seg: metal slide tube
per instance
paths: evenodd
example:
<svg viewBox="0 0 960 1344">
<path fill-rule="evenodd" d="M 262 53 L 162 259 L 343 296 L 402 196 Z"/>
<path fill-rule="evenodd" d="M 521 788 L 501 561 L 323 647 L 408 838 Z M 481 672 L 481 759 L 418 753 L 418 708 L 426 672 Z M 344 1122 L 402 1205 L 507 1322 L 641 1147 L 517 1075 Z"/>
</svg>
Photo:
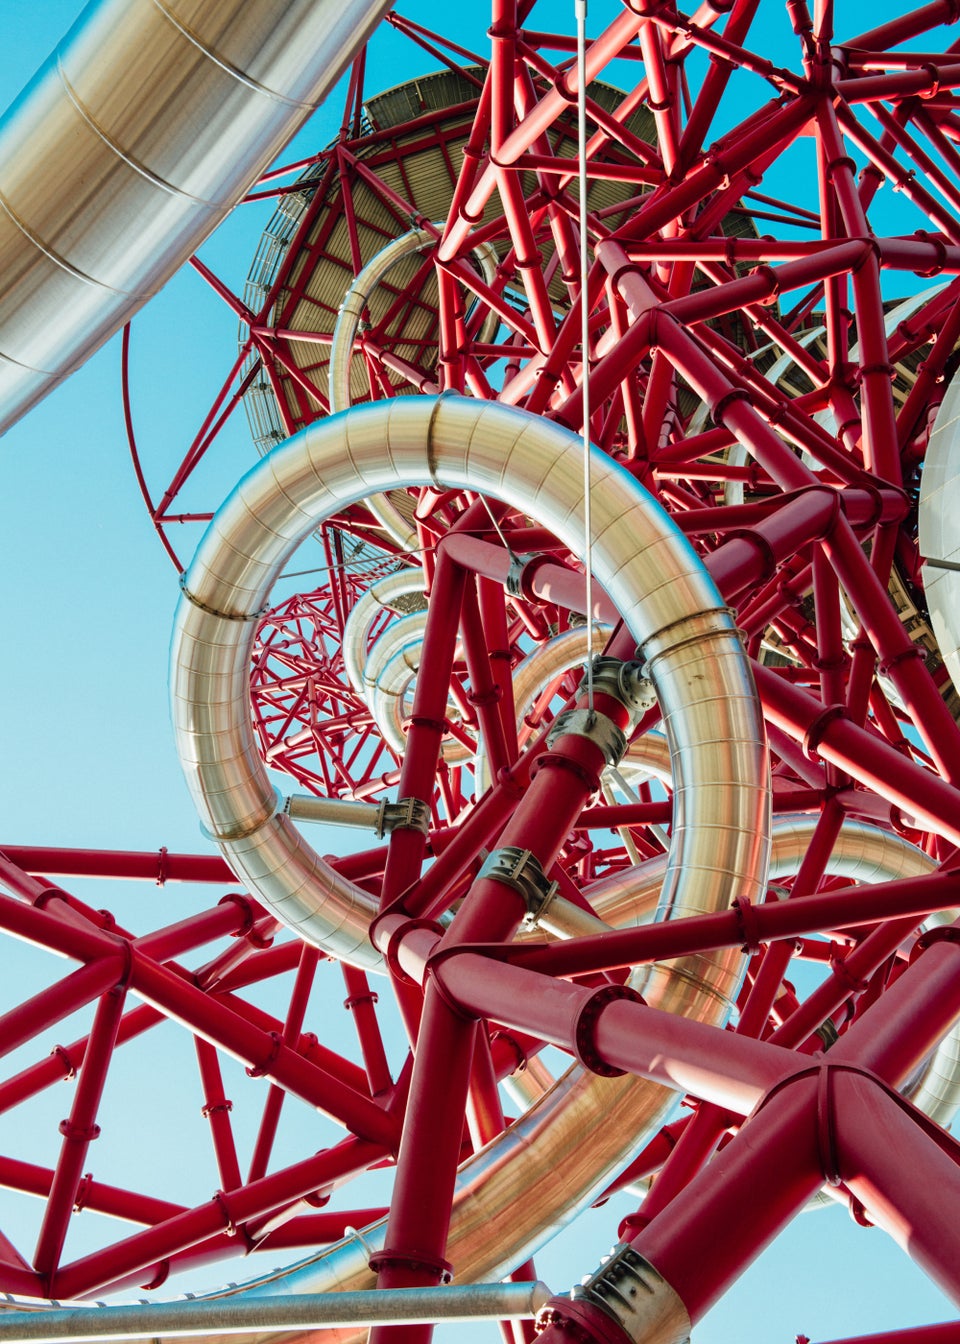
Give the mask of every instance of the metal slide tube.
<svg viewBox="0 0 960 1344">
<path fill-rule="evenodd" d="M 174 636 L 172 680 L 177 741 L 201 817 L 229 860 L 273 910 L 306 937 L 349 961 L 378 966 L 366 930 L 375 912 L 373 898 L 332 872 L 281 815 L 252 740 L 247 709 L 247 669 L 255 616 L 287 557 L 326 515 L 373 492 L 413 483 L 477 490 L 517 507 L 575 551 L 582 537 L 583 490 L 578 439 L 559 427 L 500 405 L 448 397 L 399 399 L 354 410 L 312 426 L 255 467 L 214 520 L 187 576 Z M 674 526 L 629 475 L 603 454 L 593 453 L 594 571 L 648 657 L 663 711 L 677 789 L 676 840 L 665 883 L 670 912 L 724 909 L 736 895 L 759 896 L 765 878 L 769 803 L 765 746 L 755 695 L 735 629 L 698 559 Z M 574 1068 L 520 1121 L 462 1167 L 447 1250 L 462 1281 L 505 1273 L 574 1216 L 634 1153 L 649 1126 L 661 1124 L 672 1093 L 639 1080 L 590 1078 Z M 259 1292 L 360 1288 L 372 1282 L 366 1261 L 383 1243 L 382 1224 L 339 1244 L 299 1269 L 257 1281 Z M 740 953 L 698 959 L 681 977 L 665 976 L 647 992 L 700 1021 L 720 1022 L 739 979 Z M 596 1136 L 588 1147 L 581 1142 L 587 1128 Z"/>
<path fill-rule="evenodd" d="M 354 279 L 341 303 L 334 329 L 329 360 L 328 395 L 331 414 L 347 409 L 352 403 L 350 384 L 354 341 L 371 296 L 393 268 L 406 259 L 428 249 L 438 241 L 442 227 L 416 228 L 393 240 L 372 258 Z M 419 544 L 416 530 L 385 493 L 366 499 L 368 509 L 393 540 L 404 550 L 415 551 Z M 491 244 L 482 244 L 474 251 L 485 283 L 491 286 L 495 278 L 498 258 Z M 489 312 L 477 340 L 491 340 L 499 321 L 495 312 Z"/>
<path fill-rule="evenodd" d="M 365 683 L 364 669 L 367 657 L 367 643 L 372 627 L 383 611 L 398 612 L 398 600 L 424 593 L 424 580 L 422 570 L 410 568 L 398 571 L 372 583 L 360 597 L 350 612 L 344 627 L 342 645 L 345 672 L 353 688 L 362 693 Z"/>
<path fill-rule="evenodd" d="M 574 550 L 580 543 L 582 488 L 569 432 L 499 405 L 445 397 L 410 399 L 360 408 L 312 426 L 264 461 L 242 481 L 210 526 L 184 582 L 173 640 L 171 682 L 178 750 L 203 823 L 233 866 L 280 918 L 333 954 L 368 966 L 380 964 L 366 931 L 374 912 L 372 897 L 333 873 L 277 811 L 276 797 L 256 750 L 246 708 L 249 651 L 257 614 L 288 555 L 323 517 L 381 485 L 417 482 L 493 493 L 550 527 Z M 677 844 L 665 881 L 666 899 L 674 902 L 682 868 L 685 908 L 704 909 L 689 893 L 700 888 L 710 909 L 717 883 L 757 895 L 765 871 L 769 807 L 764 739 L 747 668 L 734 627 L 693 550 L 627 473 L 596 452 L 593 475 L 597 517 L 597 579 L 616 600 L 649 662 L 664 712 L 678 803 Z M 707 806 L 700 825 L 690 815 L 690 807 Z M 703 690 L 696 701 L 687 692 L 702 676 Z M 723 866 L 717 863 L 718 845 L 728 856 Z"/>
<path fill-rule="evenodd" d="M 948 388 L 937 414 L 924 463 L 919 508 L 919 531 L 920 553 L 924 557 L 923 580 L 929 606 L 931 622 L 945 663 L 955 683 L 960 683 L 960 621 L 956 618 L 960 605 L 960 558 L 955 527 L 956 505 L 959 493 L 957 477 L 960 473 L 960 379 L 955 378 Z"/>
<path fill-rule="evenodd" d="M 0 123 L 0 249 L 6 274 L 0 305 L 0 431 L 7 428 L 129 320 L 213 231 L 321 102 L 389 6 L 389 0 L 279 0 L 266 6 L 231 0 L 102 0 L 88 9 Z"/>
</svg>

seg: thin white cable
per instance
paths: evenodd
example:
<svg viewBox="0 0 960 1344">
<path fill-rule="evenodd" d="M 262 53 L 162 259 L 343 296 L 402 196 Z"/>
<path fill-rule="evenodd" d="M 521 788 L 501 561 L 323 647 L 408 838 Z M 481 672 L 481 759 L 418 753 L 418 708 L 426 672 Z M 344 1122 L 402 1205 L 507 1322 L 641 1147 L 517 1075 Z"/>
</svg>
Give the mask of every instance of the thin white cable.
<svg viewBox="0 0 960 1344">
<path fill-rule="evenodd" d="M 580 282 L 583 415 L 584 505 L 584 553 L 587 617 L 587 684 L 588 706 L 592 712 L 594 705 L 593 662 L 594 656 L 593 633 L 592 514 L 591 508 L 590 435 L 591 413 L 588 376 L 589 367 L 588 230 L 586 151 L 586 32 L 587 0 L 574 0 L 577 30 L 579 225 L 580 235 Z"/>
<path fill-rule="evenodd" d="M 513 560 L 517 558 L 511 548 L 491 508 L 486 496 L 481 496 L 482 501 L 490 518 L 492 524 L 504 548 Z"/>
</svg>

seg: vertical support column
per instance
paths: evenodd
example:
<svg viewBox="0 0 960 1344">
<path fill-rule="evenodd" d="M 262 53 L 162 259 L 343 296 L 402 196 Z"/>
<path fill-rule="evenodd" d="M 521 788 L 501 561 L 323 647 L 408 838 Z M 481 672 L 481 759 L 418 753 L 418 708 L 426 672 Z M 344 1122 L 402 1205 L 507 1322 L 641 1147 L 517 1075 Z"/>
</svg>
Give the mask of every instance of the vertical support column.
<svg viewBox="0 0 960 1344">
<path fill-rule="evenodd" d="M 65 1240 L 70 1213 L 74 1205 L 89 1144 L 100 1135 L 96 1117 L 114 1047 L 125 1000 L 125 988 L 119 986 L 103 996 L 98 1006 L 70 1116 L 60 1125 L 63 1141 L 36 1247 L 35 1264 L 36 1271 L 47 1279 L 55 1273 Z"/>
<path fill-rule="evenodd" d="M 451 1271 L 444 1258 L 463 1120 L 470 1082 L 475 1023 L 454 1008 L 434 978 L 428 982 L 407 1111 L 416 1121 L 404 1128 L 384 1250 L 372 1259 L 380 1287 L 420 1286 L 438 1283 Z M 529 788 L 500 837 L 500 846 L 491 856 L 439 944 L 441 951 L 474 941 L 501 941 L 512 937 L 528 909 L 526 889 L 539 869 L 540 878 L 550 869 L 588 797 L 598 789 L 600 772 L 609 756 L 603 744 L 602 720 L 626 743 L 624 732 L 630 718 L 628 707 L 609 694 L 595 694 L 591 726 L 587 724 L 585 697 L 578 697 L 579 717 L 569 717 L 539 760 Z M 392 1344 L 428 1344 L 432 1326 L 375 1327 L 370 1344 L 387 1344 L 382 1329 L 391 1329 Z"/>
</svg>

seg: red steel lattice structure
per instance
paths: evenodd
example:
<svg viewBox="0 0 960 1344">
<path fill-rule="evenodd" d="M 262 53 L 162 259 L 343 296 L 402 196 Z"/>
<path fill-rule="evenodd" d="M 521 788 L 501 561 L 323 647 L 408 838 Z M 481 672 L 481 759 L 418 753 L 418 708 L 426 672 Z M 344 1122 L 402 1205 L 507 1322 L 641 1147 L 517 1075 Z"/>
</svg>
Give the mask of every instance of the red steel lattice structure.
<svg viewBox="0 0 960 1344">
<path fill-rule="evenodd" d="M 624 6 L 586 45 L 586 235 L 576 173 L 576 39 L 536 28 L 531 5 L 495 0 L 488 52 L 469 52 L 399 16 L 390 21 L 448 68 L 439 105 L 380 126 L 364 120 L 363 56 L 354 61 L 340 136 L 291 187 L 276 169 L 248 194 L 298 198 L 284 257 L 257 293 L 240 298 L 196 262 L 245 323 L 238 357 L 174 478 L 151 495 L 149 463 L 136 463 L 154 522 L 175 560 L 168 525 L 208 518 L 219 501 L 184 502 L 193 472 L 229 413 L 255 389 L 286 437 L 223 505 L 184 577 L 174 642 L 175 735 L 201 817 L 224 857 L 5 850 L 1 912 L 5 930 L 80 964 L 4 1017 L 10 1049 L 94 1003 L 90 1032 L 0 1084 L 7 1108 L 77 1075 L 55 1168 L 4 1158 L 5 1183 L 48 1200 L 35 1252 L 0 1244 L 0 1290 L 20 1297 L 74 1299 L 141 1284 L 238 1250 L 332 1246 L 289 1280 L 305 1287 L 427 1287 L 456 1278 L 531 1277 L 529 1258 L 559 1220 L 626 1178 L 655 1178 L 619 1231 L 620 1252 L 573 1296 L 552 1299 L 539 1318 L 549 1339 L 678 1341 L 821 1186 L 897 1239 L 954 1301 L 960 1301 L 958 1146 L 945 1129 L 957 1099 L 960 794 L 951 515 L 957 469 L 955 364 L 960 328 L 960 61 L 949 44 L 956 7 L 943 0 L 852 36 L 827 2 L 787 4 L 789 49 L 757 50 L 757 3 Z M 189 1208 L 83 1176 L 117 1048 L 172 1017 L 193 1037 L 220 1190 Z M 203 881 L 244 890 L 173 926 L 137 937 L 48 879 L 81 874 Z M 324 960 L 339 960 L 362 1063 L 312 1035 L 311 989 Z M 271 1083 L 245 1174 L 220 1073 L 223 1052 Z M 287 1097 L 319 1110 L 343 1132 L 323 1151 L 278 1167 L 278 1123 Z M 535 1084 L 545 1043 L 573 1057 L 574 1069 L 510 1128 L 498 1084 L 524 1064 Z M 264 614 L 264 599 L 297 543 L 318 531 L 327 577 Z M 73 1212 L 85 1206 L 130 1220 L 142 1229 L 70 1262 L 62 1255 Z M 321 860 L 294 824 L 315 817 L 378 833 L 348 858 Z M 392 1070 L 370 984 L 388 980 L 415 1051 Z M 388 1211 L 347 1207 L 338 1187 L 382 1165 L 397 1167 Z M 248 988 L 294 970 L 294 989 L 282 1016 L 258 1007 Z M 605 1115 L 607 1139 L 589 1171 L 576 1166 L 583 1117 Z M 279 808 L 259 755 L 308 790 Z M 887 227 L 876 193 L 885 181 L 901 195 L 906 226 Z M 792 985 L 794 958 L 822 970 L 805 998 Z M 689 1099 L 684 1119 L 667 1125 L 665 1088 Z M 539 1151 L 510 1163 L 510 1143 L 537 1130 Z M 603 657 L 581 682 L 590 622 Z M 430 1326 L 376 1326 L 417 1342 Z M 593 441 L 587 485 L 578 436 Z M 197 948 L 231 937 L 197 968 Z"/>
</svg>

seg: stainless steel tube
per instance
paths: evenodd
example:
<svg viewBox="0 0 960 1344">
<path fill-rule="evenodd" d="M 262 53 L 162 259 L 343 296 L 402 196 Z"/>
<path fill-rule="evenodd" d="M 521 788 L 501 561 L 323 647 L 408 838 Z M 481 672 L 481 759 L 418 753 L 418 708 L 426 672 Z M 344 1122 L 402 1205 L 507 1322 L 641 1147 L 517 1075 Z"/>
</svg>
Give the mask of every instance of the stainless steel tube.
<svg viewBox="0 0 960 1344">
<path fill-rule="evenodd" d="M 308 939 L 360 965 L 377 965 L 367 934 L 373 899 L 333 874 L 276 809 L 249 727 L 247 667 L 256 615 L 286 558 L 324 516 L 371 492 L 414 483 L 482 491 L 523 511 L 576 550 L 583 534 L 583 489 L 579 440 L 555 425 L 498 404 L 447 397 L 393 399 L 317 423 L 277 450 L 245 478 L 213 522 L 187 575 L 173 640 L 172 690 L 176 740 L 204 824 L 258 895 Z M 702 901 L 719 910 L 745 891 L 757 898 L 765 888 L 769 818 L 766 754 L 759 706 L 736 630 L 694 552 L 670 520 L 616 463 L 596 452 L 592 466 L 595 573 L 644 649 L 660 694 L 679 794 L 725 794 L 700 812 L 710 836 L 696 840 L 697 808 L 682 800 L 675 850 L 666 866 L 672 913 Z M 632 1078 L 603 1079 L 573 1068 L 520 1120 L 463 1166 L 458 1179 L 448 1252 L 461 1280 L 499 1277 L 535 1250 L 589 1203 L 664 1117 L 673 1099 L 669 1090 Z M 373 1284 L 367 1259 L 383 1240 L 383 1224 L 369 1227 L 294 1269 L 265 1277 L 237 1291 L 268 1293 L 359 1289 Z M 721 1022 L 740 975 L 741 958 L 723 955 L 676 977 L 664 973 L 649 995 L 703 1021 Z"/>
<path fill-rule="evenodd" d="M 349 287 L 340 306 L 331 344 L 329 368 L 329 402 L 331 413 L 347 409 L 353 402 L 351 391 L 351 371 L 354 343 L 364 314 L 373 295 L 392 269 L 408 258 L 428 249 L 437 242 L 442 226 L 438 225 L 435 230 L 416 228 L 390 242 L 365 265 Z M 417 532 L 386 494 L 371 496 L 366 502 L 370 511 L 387 533 L 403 550 L 416 551 L 418 544 Z M 474 251 L 484 281 L 490 285 L 495 277 L 498 258 L 492 244 L 484 243 Z M 491 310 L 478 337 L 482 341 L 491 340 L 500 318 Z M 426 392 L 437 389 L 434 383 L 420 388 Z"/>
<path fill-rule="evenodd" d="M 955 685 L 960 688 L 960 542 L 956 526 L 957 510 L 960 503 L 960 378 L 953 377 L 937 414 L 924 462 L 919 507 L 919 535 L 920 553 L 924 557 L 923 582 L 932 625 L 943 660 Z"/>
<path fill-rule="evenodd" d="M 365 930 L 374 912 L 372 897 L 335 876 L 281 815 L 254 742 L 247 710 L 247 663 L 257 615 L 278 572 L 298 543 L 326 515 L 382 486 L 422 482 L 489 493 L 528 513 L 576 550 L 581 537 L 583 494 L 569 432 L 510 408 L 456 397 L 406 398 L 361 408 L 313 425 L 274 453 L 245 478 L 214 519 L 186 576 L 174 634 L 171 677 L 175 732 L 179 753 L 203 823 L 235 869 L 284 920 L 331 953 L 369 966 L 380 964 Z M 597 579 L 618 604 L 648 659 L 663 708 L 677 798 L 676 843 L 667 874 L 668 899 L 680 908 L 722 908 L 732 891 L 759 894 L 766 874 L 769 802 L 764 735 L 747 663 L 733 623 L 695 554 L 661 509 L 615 463 L 596 452 L 593 485 Z M 735 983 L 722 971 L 726 992 Z"/>
<path fill-rule="evenodd" d="M 353 688 L 362 693 L 364 689 L 364 668 L 368 654 L 368 640 L 374 624 L 383 611 L 398 612 L 400 600 L 424 593 L 423 572 L 418 568 L 401 570 L 372 583 L 354 605 L 345 623 L 342 648 L 345 670 Z"/>
<path fill-rule="evenodd" d="M 284 812 L 293 819 L 332 825 L 342 825 L 377 831 L 381 812 L 379 805 L 346 799 L 328 798 L 311 795 L 291 795 L 284 801 Z"/>
<path fill-rule="evenodd" d="M 228 1299 L 198 1299 L 157 1304 L 11 1312 L 0 1314 L 0 1343 L 5 1344 L 56 1344 L 60 1342 L 212 1336 L 260 1335 L 265 1332 L 318 1330 L 396 1322 L 423 1323 L 500 1319 L 531 1319 L 551 1297 L 551 1291 L 540 1281 L 513 1283 L 487 1283 L 425 1288 L 303 1295 L 282 1298 L 244 1297 Z"/>
<path fill-rule="evenodd" d="M 0 255 L 4 260 L 4 283 L 0 301 L 0 430 L 5 429 L 88 357 L 153 295 L 211 233 L 319 104 L 390 5 L 390 0 L 275 0 L 255 5 L 246 0 L 99 0 L 89 8 L 0 122 Z"/>
</svg>

